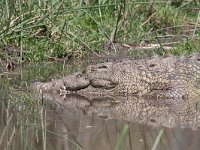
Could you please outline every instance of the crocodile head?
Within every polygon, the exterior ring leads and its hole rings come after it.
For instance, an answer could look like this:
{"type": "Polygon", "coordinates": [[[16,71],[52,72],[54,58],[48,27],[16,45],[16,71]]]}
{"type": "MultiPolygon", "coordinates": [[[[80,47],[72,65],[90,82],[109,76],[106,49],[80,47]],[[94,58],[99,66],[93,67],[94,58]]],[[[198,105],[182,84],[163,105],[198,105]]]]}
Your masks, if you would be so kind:
{"type": "Polygon", "coordinates": [[[109,63],[105,63],[94,65],[90,65],[83,70],[84,71],[74,73],[63,78],[56,80],[48,82],[43,83],[41,82],[36,82],[31,85],[31,89],[34,90],[45,92],[62,93],[68,93],[85,92],[89,93],[88,92],[92,93],[92,92],[96,93],[101,92],[106,92],[116,88],[118,84],[118,77],[113,71],[113,64],[114,63],[110,62],[109,63]]]}

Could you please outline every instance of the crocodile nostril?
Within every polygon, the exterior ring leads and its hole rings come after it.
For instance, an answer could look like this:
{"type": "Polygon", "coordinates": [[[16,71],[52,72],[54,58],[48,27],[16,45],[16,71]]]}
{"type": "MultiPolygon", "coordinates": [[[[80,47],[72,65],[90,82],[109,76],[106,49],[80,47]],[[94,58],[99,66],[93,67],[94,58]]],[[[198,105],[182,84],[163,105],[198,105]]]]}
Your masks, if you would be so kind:
{"type": "Polygon", "coordinates": [[[138,68],[140,68],[140,69],[144,67],[141,65],[139,65],[138,68]]]}
{"type": "Polygon", "coordinates": [[[150,119],[151,122],[155,123],[157,121],[154,119],[150,119]]]}
{"type": "Polygon", "coordinates": [[[157,65],[155,64],[150,64],[149,67],[155,67],[157,65]]]}
{"type": "Polygon", "coordinates": [[[77,78],[81,78],[82,76],[82,74],[80,74],[76,75],[77,78]]]}
{"type": "Polygon", "coordinates": [[[200,61],[200,58],[195,59],[198,61],[200,61]]]}

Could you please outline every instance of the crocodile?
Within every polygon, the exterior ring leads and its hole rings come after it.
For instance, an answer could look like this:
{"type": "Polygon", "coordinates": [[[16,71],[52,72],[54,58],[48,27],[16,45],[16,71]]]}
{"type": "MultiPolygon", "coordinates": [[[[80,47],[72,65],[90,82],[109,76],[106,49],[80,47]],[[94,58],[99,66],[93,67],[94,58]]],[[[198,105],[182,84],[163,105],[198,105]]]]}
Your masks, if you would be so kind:
{"type": "Polygon", "coordinates": [[[142,96],[132,95],[121,96],[123,95],[115,96],[106,96],[102,97],[91,95],[93,96],[82,96],[75,94],[65,94],[61,95],[57,93],[43,93],[43,98],[46,102],[50,104],[51,108],[53,107],[53,110],[58,110],[60,111],[69,109],[77,112],[81,111],[85,115],[90,117],[106,119],[107,120],[114,119],[132,122],[155,127],[180,128],[190,128],[195,130],[200,127],[200,119],[199,102],[195,99],[191,99],[188,101],[182,101],[176,105],[162,105],[153,99],[147,99],[142,96]]]}
{"type": "Polygon", "coordinates": [[[83,70],[49,82],[36,82],[31,84],[31,89],[45,93],[51,93],[68,94],[75,93],[81,95],[87,94],[112,95],[141,95],[148,96],[160,99],[186,99],[194,95],[198,94],[199,89],[198,86],[198,82],[200,78],[200,53],[196,53],[189,56],[174,57],[176,56],[163,57],[165,58],[156,57],[148,59],[128,60],[123,60],[116,62],[106,62],[87,66],[83,70]]]}

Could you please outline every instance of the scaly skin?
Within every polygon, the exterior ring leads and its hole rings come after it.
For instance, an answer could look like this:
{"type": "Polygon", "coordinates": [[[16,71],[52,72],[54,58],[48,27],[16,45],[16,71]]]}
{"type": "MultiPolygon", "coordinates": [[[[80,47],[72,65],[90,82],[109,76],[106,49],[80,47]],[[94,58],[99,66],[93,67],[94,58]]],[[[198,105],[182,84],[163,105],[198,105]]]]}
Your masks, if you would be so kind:
{"type": "Polygon", "coordinates": [[[178,127],[181,128],[187,128],[198,129],[200,126],[200,113],[197,108],[198,108],[198,104],[195,98],[188,101],[182,101],[176,105],[170,105],[162,104],[158,102],[153,99],[148,99],[141,96],[135,96],[131,95],[123,96],[106,96],[102,97],[91,95],[92,96],[87,95],[87,97],[74,94],[69,94],[63,95],[48,93],[44,93],[43,98],[49,102],[52,102],[56,108],[63,109],[69,108],[71,109],[84,111],[82,112],[87,115],[92,116],[102,117],[108,119],[116,119],[129,121],[152,126],[162,126],[170,128],[178,127]]]}
{"type": "Polygon", "coordinates": [[[50,82],[44,83],[35,83],[31,86],[33,90],[38,90],[44,92],[63,93],[67,94],[72,93],[86,94],[90,93],[97,94],[125,95],[129,94],[144,95],[152,96],[153,97],[166,99],[170,98],[187,98],[197,93],[198,93],[197,83],[200,77],[200,55],[197,53],[191,56],[177,57],[156,58],[150,59],[130,60],[126,60],[119,62],[108,62],[95,65],[91,65],[85,68],[82,72],[78,72],[61,79],[50,82]]]}

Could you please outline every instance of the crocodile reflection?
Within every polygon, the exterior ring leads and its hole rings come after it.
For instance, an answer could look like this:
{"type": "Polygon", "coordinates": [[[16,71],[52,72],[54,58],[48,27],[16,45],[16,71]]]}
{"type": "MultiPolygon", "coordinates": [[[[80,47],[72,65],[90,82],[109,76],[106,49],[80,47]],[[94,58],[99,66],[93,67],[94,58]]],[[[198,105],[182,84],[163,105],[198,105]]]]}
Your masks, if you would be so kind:
{"type": "Polygon", "coordinates": [[[81,110],[84,114],[91,116],[102,117],[108,119],[116,119],[129,121],[152,126],[161,126],[171,128],[177,127],[178,128],[188,128],[197,129],[200,125],[200,113],[198,109],[198,101],[193,99],[194,100],[189,100],[181,101],[180,103],[176,103],[176,105],[171,105],[164,102],[162,103],[158,100],[135,96],[104,96],[106,97],[101,96],[87,95],[87,97],[74,94],[70,94],[64,95],[44,93],[43,98],[56,105],[56,107],[62,108],[70,108],[77,109],[81,110]]]}

